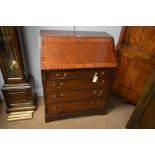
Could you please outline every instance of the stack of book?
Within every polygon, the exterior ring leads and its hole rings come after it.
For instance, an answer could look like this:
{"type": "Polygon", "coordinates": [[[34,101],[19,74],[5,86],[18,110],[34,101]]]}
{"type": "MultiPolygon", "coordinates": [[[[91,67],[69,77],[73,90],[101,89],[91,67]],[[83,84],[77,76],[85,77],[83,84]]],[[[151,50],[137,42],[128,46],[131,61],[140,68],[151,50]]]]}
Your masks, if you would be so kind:
{"type": "Polygon", "coordinates": [[[31,119],[33,118],[33,112],[34,112],[32,109],[31,111],[27,111],[13,112],[9,113],[8,116],[7,120],[10,121],[22,120],[31,119]]]}

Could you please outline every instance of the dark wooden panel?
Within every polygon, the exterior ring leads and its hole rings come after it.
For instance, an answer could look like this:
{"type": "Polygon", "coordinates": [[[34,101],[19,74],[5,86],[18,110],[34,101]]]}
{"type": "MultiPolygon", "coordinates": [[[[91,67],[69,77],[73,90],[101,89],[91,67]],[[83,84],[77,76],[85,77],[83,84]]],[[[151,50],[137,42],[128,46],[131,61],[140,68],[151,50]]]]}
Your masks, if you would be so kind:
{"type": "Polygon", "coordinates": [[[62,91],[47,92],[49,93],[45,92],[44,94],[46,102],[62,101],[65,100],[79,100],[79,95],[80,97],[80,99],[86,99],[102,97],[103,99],[103,97],[107,97],[109,94],[109,89],[104,88],[106,89],[100,88],[101,89],[96,88],[98,89],[86,89],[70,90],[66,91],[60,90],[62,91]]]}
{"type": "Polygon", "coordinates": [[[127,128],[135,128],[150,129],[155,128],[155,70],[154,70],[150,77],[142,94],[138,102],[134,111],[129,120],[127,124],[127,128]]]}
{"type": "Polygon", "coordinates": [[[9,87],[8,89],[3,88],[3,89],[2,91],[5,98],[5,100],[8,106],[10,107],[10,105],[24,103],[28,103],[32,102],[33,98],[32,97],[32,93],[30,88],[26,88],[26,86],[24,90],[24,88],[20,89],[20,87],[17,89],[13,89],[9,87]]]}
{"type": "Polygon", "coordinates": [[[90,100],[74,101],[68,101],[58,102],[54,104],[51,103],[46,105],[47,113],[48,114],[60,113],[67,112],[80,111],[84,110],[88,110],[95,109],[104,108],[105,102],[106,104],[106,99],[101,99],[103,100],[90,100]]]}
{"type": "Polygon", "coordinates": [[[91,79],[75,79],[65,80],[49,81],[43,81],[44,90],[46,91],[50,91],[64,89],[75,89],[90,88],[106,87],[109,87],[110,83],[110,79],[108,78],[98,78],[97,82],[93,82],[93,78],[91,79]]]}
{"type": "Polygon", "coordinates": [[[24,103],[11,104],[10,103],[10,108],[21,108],[32,107],[34,105],[32,103],[26,102],[22,102],[24,103]]]}
{"type": "Polygon", "coordinates": [[[72,118],[86,116],[99,115],[103,115],[107,113],[107,111],[105,107],[103,107],[103,108],[87,110],[77,111],[69,112],[63,113],[65,112],[61,113],[47,114],[46,112],[45,117],[45,121],[46,123],[49,122],[62,119],[72,118]]]}
{"type": "Polygon", "coordinates": [[[146,108],[143,114],[138,122],[140,128],[146,129],[150,128],[149,129],[153,128],[151,129],[155,129],[155,95],[152,100],[151,100],[149,104],[146,108]]]}
{"type": "Polygon", "coordinates": [[[75,70],[57,70],[53,71],[55,70],[49,71],[51,70],[47,71],[42,71],[42,74],[43,80],[52,80],[57,79],[55,80],[61,79],[65,79],[80,78],[93,78],[95,74],[96,75],[100,77],[111,77],[112,75],[112,70],[110,69],[106,69],[102,68],[100,69],[87,69],[87,71],[83,69],[75,70]]]}
{"type": "Polygon", "coordinates": [[[37,100],[35,95],[32,91],[33,79],[30,75],[29,82],[30,83],[14,84],[6,84],[2,87],[2,91],[5,101],[5,102],[7,106],[6,111],[9,112],[19,111],[23,110],[32,109],[36,109],[37,100]]]}
{"type": "Polygon", "coordinates": [[[29,100],[29,94],[27,93],[30,93],[25,91],[25,92],[20,91],[22,92],[7,92],[7,96],[10,103],[11,104],[21,103],[25,102],[29,102],[30,98],[29,100]]]}

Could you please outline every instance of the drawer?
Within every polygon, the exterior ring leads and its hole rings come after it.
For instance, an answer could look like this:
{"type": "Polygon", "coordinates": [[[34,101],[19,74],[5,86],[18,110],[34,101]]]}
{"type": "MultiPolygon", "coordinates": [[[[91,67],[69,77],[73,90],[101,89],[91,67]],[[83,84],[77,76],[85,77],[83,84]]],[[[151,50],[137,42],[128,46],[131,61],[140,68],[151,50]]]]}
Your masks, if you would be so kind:
{"type": "Polygon", "coordinates": [[[69,100],[73,100],[88,99],[93,98],[108,97],[109,93],[109,89],[107,88],[103,88],[105,89],[82,89],[74,90],[62,91],[58,91],[48,92],[44,93],[45,100],[46,102],[50,102],[69,100]]]}
{"type": "Polygon", "coordinates": [[[61,113],[68,112],[80,111],[85,110],[97,109],[104,108],[105,105],[107,101],[107,99],[101,99],[99,100],[90,100],[74,101],[67,101],[52,103],[46,103],[46,110],[47,114],[61,113]]]}
{"type": "Polygon", "coordinates": [[[111,78],[107,78],[99,77],[97,81],[98,82],[93,82],[93,79],[75,79],[65,80],[49,81],[43,81],[44,92],[45,91],[51,91],[63,89],[77,89],[92,88],[108,87],[109,87],[111,78]]]}
{"type": "Polygon", "coordinates": [[[93,78],[95,74],[96,75],[100,77],[111,77],[112,73],[112,70],[108,69],[110,70],[104,69],[86,69],[84,70],[64,70],[60,71],[62,70],[58,71],[57,70],[55,71],[42,71],[42,77],[44,80],[65,79],[80,78],[93,78]]]}

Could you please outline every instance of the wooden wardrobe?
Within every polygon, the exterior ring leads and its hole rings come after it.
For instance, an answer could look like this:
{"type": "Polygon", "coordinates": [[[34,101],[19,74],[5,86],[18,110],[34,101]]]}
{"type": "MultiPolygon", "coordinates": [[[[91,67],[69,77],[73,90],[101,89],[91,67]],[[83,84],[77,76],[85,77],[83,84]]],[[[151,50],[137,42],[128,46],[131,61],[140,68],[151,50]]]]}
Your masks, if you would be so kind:
{"type": "Polygon", "coordinates": [[[123,97],[124,100],[134,104],[136,104],[140,97],[145,87],[149,77],[155,67],[155,27],[153,26],[131,26],[127,27],[122,27],[122,29],[116,49],[118,56],[118,68],[115,74],[112,88],[113,92],[122,97],[123,97]]]}

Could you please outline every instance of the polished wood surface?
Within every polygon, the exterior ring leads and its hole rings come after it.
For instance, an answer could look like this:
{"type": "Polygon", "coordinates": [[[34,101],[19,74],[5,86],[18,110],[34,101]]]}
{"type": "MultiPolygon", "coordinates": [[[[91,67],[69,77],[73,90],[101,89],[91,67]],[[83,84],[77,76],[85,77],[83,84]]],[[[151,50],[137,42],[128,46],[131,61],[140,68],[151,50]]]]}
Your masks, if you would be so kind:
{"type": "Polygon", "coordinates": [[[154,70],[150,77],[142,94],[138,102],[134,111],[127,124],[127,128],[133,128],[150,129],[155,129],[155,70],[154,70]]]}
{"type": "Polygon", "coordinates": [[[85,73],[85,74],[80,73],[81,77],[79,75],[80,71],[78,70],[73,70],[73,72],[70,68],[69,70],[58,70],[57,74],[55,69],[53,72],[51,71],[53,70],[43,70],[42,73],[42,80],[44,92],[44,97],[46,114],[45,117],[46,122],[52,121],[58,119],[62,119],[67,116],[67,112],[68,113],[68,117],[72,117],[72,109],[77,112],[78,116],[80,115],[80,111],[86,110],[85,115],[89,114],[96,114],[95,109],[104,109],[108,99],[110,90],[110,83],[112,75],[113,74],[105,74],[105,77],[102,73],[112,73],[112,70],[99,70],[101,72],[97,72],[98,70],[92,69],[88,69],[88,76],[87,73],[87,69],[84,69],[85,73]],[[100,75],[100,76],[96,82],[93,82],[93,79],[94,75],[100,75]],[[61,76],[57,78],[55,76],[56,74],[63,75],[67,72],[68,73],[65,77],[61,76]],[[94,105],[91,101],[100,100],[100,102],[98,102],[94,105]],[[60,116],[55,117],[57,116],[53,115],[56,113],[61,113],[60,116]],[[102,103],[102,100],[104,100],[104,104],[96,104],[98,103],[102,103]],[[47,76],[49,71],[52,76],[47,76]],[[94,110],[91,112],[89,111],[94,110]],[[70,71],[71,73],[68,72],[70,71]],[[54,108],[57,107],[59,108],[54,108]]]}
{"type": "Polygon", "coordinates": [[[46,101],[49,102],[63,101],[68,100],[74,100],[94,98],[104,98],[109,96],[109,94],[107,88],[103,89],[104,88],[98,88],[96,89],[79,89],[69,90],[65,91],[67,90],[62,90],[58,91],[48,92],[44,93],[46,101]],[[79,97],[80,95],[80,99],[79,97]]]}
{"type": "Polygon", "coordinates": [[[106,33],[77,32],[57,31],[45,31],[41,33],[41,40],[42,46],[41,50],[42,54],[41,62],[42,66],[42,80],[44,93],[45,109],[45,121],[47,122],[70,117],[74,117],[86,115],[101,114],[105,113],[105,109],[109,96],[111,79],[113,72],[117,65],[116,58],[116,54],[114,50],[114,45],[113,38],[106,33]],[[93,80],[94,78],[98,78],[94,81],[93,80]]]}
{"type": "MultiPolygon", "coordinates": [[[[114,43],[113,38],[109,36],[107,37],[107,33],[103,33],[103,35],[94,35],[97,34],[92,35],[87,32],[83,33],[79,32],[76,32],[74,36],[67,35],[63,36],[58,34],[57,36],[55,31],[51,31],[50,30],[49,35],[41,33],[41,54],[42,52],[41,61],[41,66],[42,70],[55,69],[67,69],[82,68],[111,67],[115,67],[117,66],[114,47],[114,43]]],[[[72,33],[74,34],[74,32],[69,32],[69,34],[72,33]]],[[[65,34],[68,32],[64,32],[65,34]]]]}
{"type": "Polygon", "coordinates": [[[155,30],[155,26],[132,26],[134,27],[130,26],[132,27],[127,27],[125,33],[124,32],[124,37],[122,41],[122,46],[126,46],[128,47],[129,45],[131,49],[132,48],[139,50],[139,51],[152,54],[155,53],[155,34],[154,36],[155,30]]]}
{"type": "MultiPolygon", "coordinates": [[[[91,88],[95,88],[108,87],[110,86],[110,82],[111,78],[110,80],[111,77],[107,78],[98,78],[98,79],[97,83],[93,82],[92,83],[93,77],[89,76],[91,77],[87,79],[74,79],[62,80],[52,81],[54,80],[47,81],[43,81],[44,88],[46,91],[55,90],[59,90],[64,88],[67,89],[76,89],[91,88]]],[[[94,74],[95,76],[95,73],[94,74]]]]}
{"type": "Polygon", "coordinates": [[[136,27],[128,26],[130,27],[123,27],[120,36],[117,46],[116,50],[118,54],[118,69],[115,74],[115,76],[113,82],[112,90],[117,94],[122,97],[123,97],[124,100],[129,102],[135,104],[137,103],[144,89],[150,75],[154,69],[155,67],[155,56],[154,58],[155,52],[155,27],[140,26],[136,27]]]}
{"type": "Polygon", "coordinates": [[[43,75],[42,77],[44,80],[48,80],[53,79],[51,80],[57,79],[61,79],[59,80],[66,79],[70,79],[85,78],[89,78],[94,76],[94,72],[95,72],[99,73],[96,75],[100,78],[101,77],[111,77],[112,75],[112,70],[107,68],[97,68],[93,69],[87,69],[87,73],[85,69],[80,69],[76,70],[78,69],[66,70],[68,69],[62,70],[50,70],[42,71],[43,75]]]}
{"type": "Polygon", "coordinates": [[[98,99],[96,100],[90,100],[70,101],[57,102],[54,104],[48,104],[46,108],[47,108],[47,113],[49,114],[53,113],[51,114],[59,113],[74,112],[74,111],[76,112],[86,110],[97,109],[101,109],[101,108],[103,109],[105,104],[106,104],[107,101],[103,99],[98,99]]]}
{"type": "Polygon", "coordinates": [[[115,74],[113,82],[112,90],[117,94],[123,97],[124,100],[129,102],[132,103],[136,104],[144,89],[147,82],[152,71],[155,66],[151,64],[145,63],[144,61],[140,61],[132,59],[128,57],[123,56],[118,54],[118,68],[115,74]]]}
{"type": "Polygon", "coordinates": [[[33,77],[31,76],[29,76],[28,82],[20,84],[7,84],[2,87],[2,91],[5,101],[7,108],[6,106],[6,111],[7,113],[20,111],[31,110],[36,110],[37,108],[37,100],[36,96],[32,90],[33,84],[33,77]]]}
{"type": "Polygon", "coordinates": [[[102,115],[107,113],[107,111],[106,106],[102,106],[102,109],[101,107],[99,108],[94,108],[96,109],[92,108],[90,111],[90,109],[88,110],[84,110],[69,112],[56,113],[48,114],[46,112],[46,122],[50,122],[52,121],[65,119],[70,118],[80,117],[84,116],[97,115],[102,115]]]}

